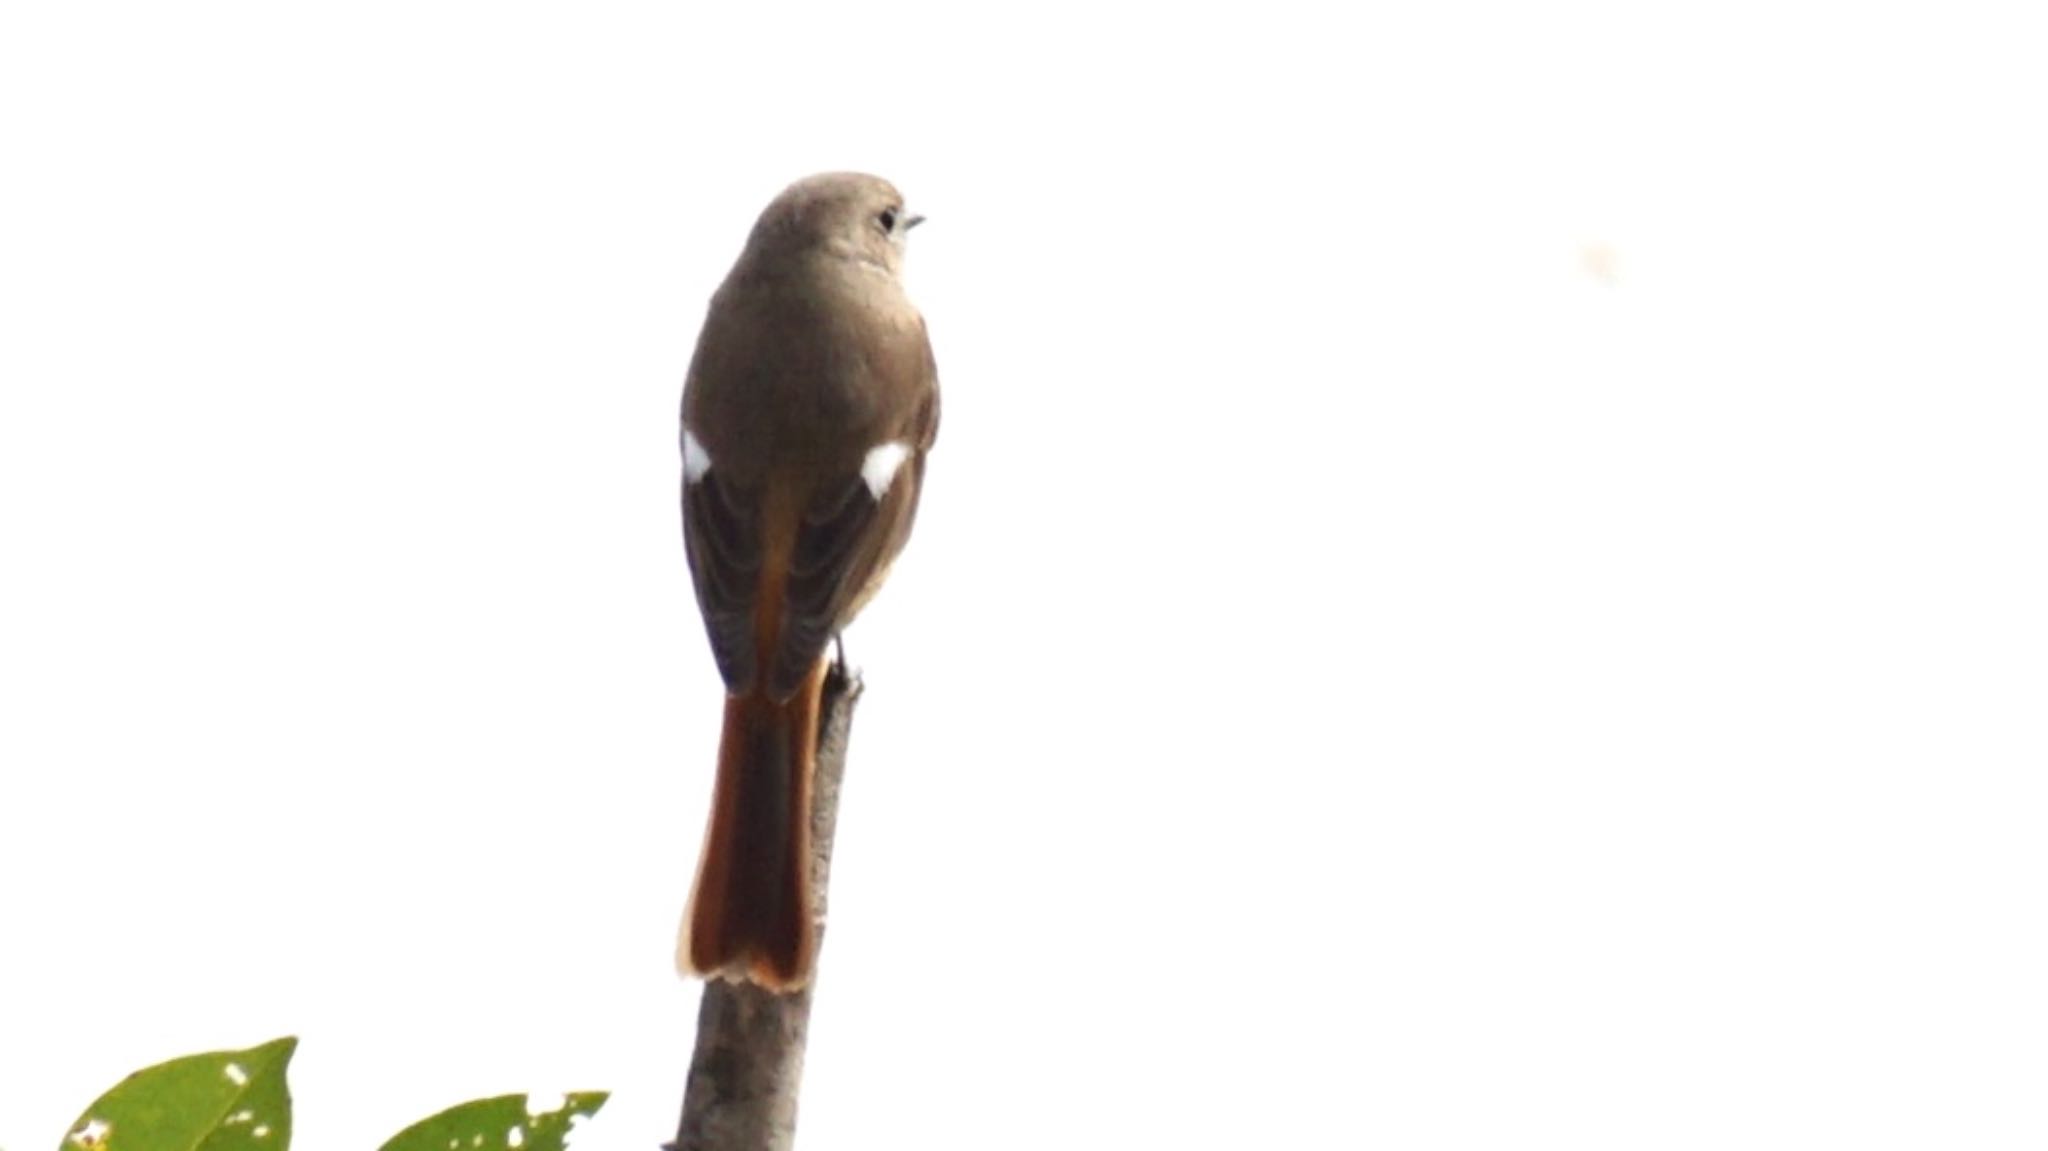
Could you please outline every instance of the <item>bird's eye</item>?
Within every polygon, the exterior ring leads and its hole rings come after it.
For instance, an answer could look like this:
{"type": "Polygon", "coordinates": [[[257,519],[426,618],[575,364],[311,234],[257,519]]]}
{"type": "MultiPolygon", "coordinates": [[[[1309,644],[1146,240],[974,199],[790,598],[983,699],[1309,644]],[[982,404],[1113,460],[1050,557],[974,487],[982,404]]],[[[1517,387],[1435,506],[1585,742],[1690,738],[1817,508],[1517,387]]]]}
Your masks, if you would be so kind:
{"type": "Polygon", "coordinates": [[[878,216],[877,221],[885,233],[893,234],[898,220],[898,212],[894,207],[883,210],[878,216]]]}

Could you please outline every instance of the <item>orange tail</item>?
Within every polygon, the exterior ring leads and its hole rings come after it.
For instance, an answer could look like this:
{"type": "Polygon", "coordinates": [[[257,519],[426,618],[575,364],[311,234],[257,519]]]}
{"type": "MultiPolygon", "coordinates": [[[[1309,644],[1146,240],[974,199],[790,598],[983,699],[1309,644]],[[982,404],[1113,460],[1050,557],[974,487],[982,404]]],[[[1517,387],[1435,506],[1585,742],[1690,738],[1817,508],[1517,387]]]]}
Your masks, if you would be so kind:
{"type": "Polygon", "coordinates": [[[709,824],[677,955],[678,968],[689,973],[747,979],[774,991],[801,988],[810,978],[817,942],[811,899],[811,827],[813,766],[826,661],[821,658],[794,697],[779,704],[763,693],[727,697],[709,824]]]}

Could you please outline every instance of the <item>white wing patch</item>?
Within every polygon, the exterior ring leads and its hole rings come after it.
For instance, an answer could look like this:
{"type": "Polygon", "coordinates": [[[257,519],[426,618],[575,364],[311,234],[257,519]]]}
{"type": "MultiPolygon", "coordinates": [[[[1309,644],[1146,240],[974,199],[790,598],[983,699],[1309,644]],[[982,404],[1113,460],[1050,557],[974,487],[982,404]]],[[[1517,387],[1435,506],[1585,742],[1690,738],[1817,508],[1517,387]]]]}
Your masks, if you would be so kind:
{"type": "Polygon", "coordinates": [[[889,488],[895,475],[910,453],[910,446],[905,441],[892,441],[876,446],[867,453],[861,468],[861,475],[869,490],[873,499],[880,501],[889,488]]]}
{"type": "Polygon", "coordinates": [[[688,428],[684,427],[681,433],[681,444],[684,463],[684,476],[686,484],[693,484],[700,480],[712,467],[712,459],[701,444],[688,428]]]}

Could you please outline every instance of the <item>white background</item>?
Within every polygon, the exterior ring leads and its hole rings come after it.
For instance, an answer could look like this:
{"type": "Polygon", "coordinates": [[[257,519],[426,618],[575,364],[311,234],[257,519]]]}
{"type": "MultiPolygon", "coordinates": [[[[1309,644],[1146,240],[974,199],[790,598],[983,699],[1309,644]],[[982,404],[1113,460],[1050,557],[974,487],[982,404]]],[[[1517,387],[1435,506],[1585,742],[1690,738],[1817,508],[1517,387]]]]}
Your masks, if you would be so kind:
{"type": "Polygon", "coordinates": [[[699,317],[761,205],[795,176],[845,166],[884,173],[928,216],[910,261],[947,392],[919,537],[849,644],[871,687],[859,713],[803,1108],[805,1147],[2038,1147],[2048,1140],[2048,725],[2045,39],[2011,5],[1417,5],[1349,12],[1267,3],[1196,13],[1093,6],[338,4],[24,4],[0,24],[0,1146],[48,1148],[101,1088],[153,1060],[296,1033],[299,1148],[365,1148],[440,1105],[529,1086],[615,1089],[585,1147],[643,1151],[672,1132],[697,999],[669,966],[708,791],[720,698],[681,560],[674,409],[699,317]]]}

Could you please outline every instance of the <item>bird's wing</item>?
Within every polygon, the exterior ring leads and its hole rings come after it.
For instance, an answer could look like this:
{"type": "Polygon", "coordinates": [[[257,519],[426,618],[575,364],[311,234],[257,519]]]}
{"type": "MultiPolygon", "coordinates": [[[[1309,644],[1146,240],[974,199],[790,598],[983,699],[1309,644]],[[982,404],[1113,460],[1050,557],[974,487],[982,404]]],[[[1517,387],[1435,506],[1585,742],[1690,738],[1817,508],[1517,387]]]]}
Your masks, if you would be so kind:
{"type": "Polygon", "coordinates": [[[757,648],[754,611],[761,584],[762,555],[758,493],[728,483],[720,472],[712,468],[683,486],[683,515],[686,552],[698,601],[718,669],[729,690],[740,693],[753,683],[756,672],[757,648]]]}
{"type": "Polygon", "coordinates": [[[913,448],[878,501],[865,478],[858,473],[825,486],[808,507],[800,523],[785,586],[774,659],[768,680],[771,692],[778,696],[795,690],[836,633],[846,625],[907,540],[921,489],[924,453],[913,448]]]}
{"type": "Polygon", "coordinates": [[[857,472],[822,485],[798,521],[786,573],[765,573],[759,492],[730,482],[714,467],[683,488],[685,549],[701,612],[721,677],[730,691],[742,694],[763,683],[776,699],[793,694],[831,639],[850,619],[907,539],[922,486],[923,452],[913,448],[878,501],[864,475],[857,472]],[[764,624],[774,634],[767,667],[760,666],[764,624]],[[763,595],[774,583],[763,574],[782,576],[780,597],[763,595]],[[763,609],[774,611],[775,619],[762,620],[763,609]]]}

